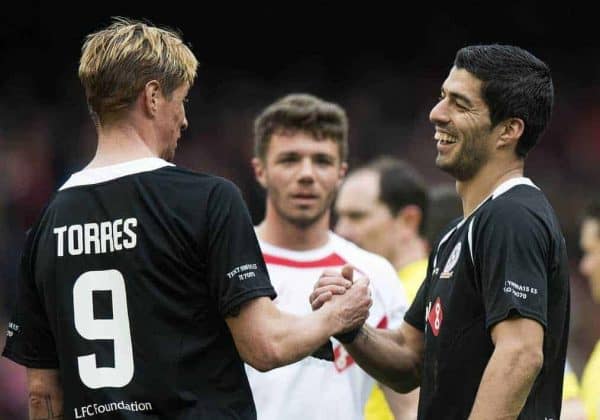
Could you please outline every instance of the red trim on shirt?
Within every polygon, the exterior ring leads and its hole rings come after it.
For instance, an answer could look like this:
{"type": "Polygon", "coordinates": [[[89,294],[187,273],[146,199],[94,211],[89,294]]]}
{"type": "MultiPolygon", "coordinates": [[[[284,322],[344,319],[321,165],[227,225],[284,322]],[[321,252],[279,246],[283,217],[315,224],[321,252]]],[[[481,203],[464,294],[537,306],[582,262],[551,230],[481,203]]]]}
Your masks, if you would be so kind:
{"type": "Polygon", "coordinates": [[[299,261],[275,256],[267,254],[263,254],[264,259],[267,264],[281,265],[286,266],[300,268],[309,268],[326,267],[341,266],[347,263],[345,259],[334,253],[326,257],[317,260],[307,261],[299,261]]]}
{"type": "Polygon", "coordinates": [[[376,329],[377,328],[384,329],[387,329],[388,324],[388,320],[387,316],[384,316],[377,325],[376,329]]]}

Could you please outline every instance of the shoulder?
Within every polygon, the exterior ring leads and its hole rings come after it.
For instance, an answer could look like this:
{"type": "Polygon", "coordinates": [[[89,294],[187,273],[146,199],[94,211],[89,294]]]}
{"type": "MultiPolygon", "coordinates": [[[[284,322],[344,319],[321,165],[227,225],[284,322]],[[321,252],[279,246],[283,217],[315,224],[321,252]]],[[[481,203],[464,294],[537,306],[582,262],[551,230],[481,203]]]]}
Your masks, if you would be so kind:
{"type": "Polygon", "coordinates": [[[153,173],[156,177],[168,179],[170,181],[177,181],[185,183],[189,183],[208,188],[217,188],[227,190],[234,190],[239,191],[239,189],[235,183],[227,179],[217,175],[201,172],[197,172],[183,167],[175,166],[170,166],[161,169],[153,173]]]}
{"type": "Polygon", "coordinates": [[[492,199],[484,205],[479,213],[476,217],[480,221],[479,225],[491,225],[520,227],[541,224],[549,215],[549,207],[546,199],[543,193],[539,190],[535,188],[527,186],[517,186],[497,197],[492,199]]]}
{"type": "Polygon", "coordinates": [[[205,202],[210,206],[215,206],[220,207],[228,205],[234,202],[242,202],[242,196],[240,188],[232,181],[223,177],[207,173],[197,172],[188,169],[175,166],[163,168],[156,173],[152,182],[154,187],[160,195],[173,195],[176,200],[183,205],[185,203],[189,203],[196,207],[198,205],[202,206],[205,202]]]}

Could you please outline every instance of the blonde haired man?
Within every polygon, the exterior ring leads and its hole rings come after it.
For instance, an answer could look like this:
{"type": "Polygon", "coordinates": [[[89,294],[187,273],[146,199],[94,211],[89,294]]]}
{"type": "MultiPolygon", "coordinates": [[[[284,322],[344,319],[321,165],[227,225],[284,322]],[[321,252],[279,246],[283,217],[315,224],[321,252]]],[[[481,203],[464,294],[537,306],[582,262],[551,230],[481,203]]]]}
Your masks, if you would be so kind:
{"type": "Polygon", "coordinates": [[[353,299],[338,300],[323,311],[300,317],[279,311],[271,300],[275,297],[246,207],[236,186],[221,178],[189,171],[171,164],[181,132],[188,126],[185,110],[186,97],[196,75],[197,60],[176,32],[129,19],[116,19],[110,26],[88,36],[82,50],[79,74],[97,130],[98,143],[95,156],[83,170],[72,175],[53,197],[29,233],[23,253],[16,308],[10,323],[4,355],[28,368],[30,418],[101,418],[205,419],[256,418],[256,412],[242,361],[264,371],[301,359],[319,348],[331,335],[355,328],[367,318],[370,304],[366,280],[359,280],[348,290],[353,299]]]}

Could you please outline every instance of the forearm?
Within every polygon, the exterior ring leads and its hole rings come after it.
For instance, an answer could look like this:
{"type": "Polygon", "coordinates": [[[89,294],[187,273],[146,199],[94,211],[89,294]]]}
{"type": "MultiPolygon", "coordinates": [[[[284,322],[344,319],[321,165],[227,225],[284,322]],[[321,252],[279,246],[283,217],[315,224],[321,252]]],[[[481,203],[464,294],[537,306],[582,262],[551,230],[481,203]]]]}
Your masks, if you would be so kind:
{"type": "Polygon", "coordinates": [[[267,371],[299,360],[311,354],[328,340],[330,336],[339,330],[338,320],[332,314],[331,307],[325,307],[318,311],[312,312],[304,316],[298,316],[281,310],[271,301],[267,298],[260,298],[249,302],[241,308],[241,312],[236,316],[231,316],[226,319],[239,353],[243,360],[258,371],[267,371]]]}
{"type": "Polygon", "coordinates": [[[63,394],[59,378],[58,371],[54,370],[36,369],[28,369],[29,417],[32,420],[56,420],[64,418],[63,411],[63,394]]]}
{"type": "Polygon", "coordinates": [[[345,346],[348,351],[354,359],[368,374],[397,392],[406,393],[419,386],[422,356],[413,346],[409,345],[405,336],[398,330],[393,331],[373,328],[365,325],[353,343],[345,346]]]}
{"type": "Polygon", "coordinates": [[[543,361],[543,357],[540,352],[530,351],[524,349],[496,348],[484,372],[469,419],[474,420],[495,418],[499,420],[504,419],[517,419],[526,401],[532,386],[541,368],[543,361]]]}
{"type": "Polygon", "coordinates": [[[273,361],[277,367],[298,361],[310,355],[318,348],[325,343],[334,334],[339,330],[339,326],[335,319],[327,308],[322,308],[321,310],[313,312],[305,316],[298,316],[281,311],[278,316],[269,323],[269,331],[270,335],[268,339],[272,349],[273,361]]]}

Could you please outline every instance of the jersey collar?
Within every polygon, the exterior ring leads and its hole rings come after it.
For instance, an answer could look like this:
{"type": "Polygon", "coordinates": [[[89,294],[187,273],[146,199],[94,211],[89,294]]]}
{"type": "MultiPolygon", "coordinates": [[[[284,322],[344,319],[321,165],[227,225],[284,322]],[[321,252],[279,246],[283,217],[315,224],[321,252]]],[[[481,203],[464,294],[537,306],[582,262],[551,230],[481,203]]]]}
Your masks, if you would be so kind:
{"type": "Polygon", "coordinates": [[[101,167],[83,170],[72,174],[68,180],[59,189],[59,191],[69,188],[80,186],[96,184],[112,180],[134,174],[151,171],[167,166],[174,166],[174,165],[162,159],[155,157],[149,157],[101,167]]]}
{"type": "Polygon", "coordinates": [[[453,228],[445,234],[438,244],[438,251],[441,246],[452,234],[463,226],[467,220],[469,220],[473,214],[486,203],[490,200],[492,200],[503,194],[513,188],[519,185],[526,185],[539,190],[539,187],[532,182],[528,177],[516,177],[505,181],[495,188],[495,190],[481,202],[476,207],[470,214],[468,217],[464,218],[453,228]]]}
{"type": "Polygon", "coordinates": [[[479,203],[476,207],[470,214],[467,218],[464,218],[457,224],[456,229],[460,228],[470,216],[476,213],[478,209],[482,207],[484,204],[490,200],[493,200],[513,188],[520,185],[524,185],[532,187],[539,190],[539,187],[534,184],[529,178],[525,177],[517,177],[506,180],[502,183],[496,187],[492,193],[479,203]]]}

